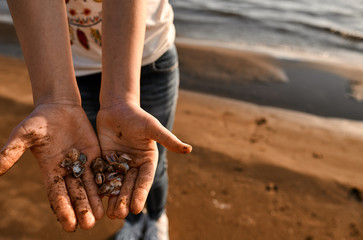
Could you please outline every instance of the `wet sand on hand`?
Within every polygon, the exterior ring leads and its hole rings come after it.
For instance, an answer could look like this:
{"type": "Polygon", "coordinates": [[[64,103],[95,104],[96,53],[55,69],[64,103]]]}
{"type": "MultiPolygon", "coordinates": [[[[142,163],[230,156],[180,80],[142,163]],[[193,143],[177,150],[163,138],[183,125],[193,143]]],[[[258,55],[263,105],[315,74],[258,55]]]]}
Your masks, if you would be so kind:
{"type": "MultiPolygon", "coordinates": [[[[337,118],[328,118],[281,108],[264,106],[185,90],[181,90],[178,104],[174,132],[180,139],[193,145],[193,152],[187,156],[168,152],[170,184],[167,209],[169,218],[171,239],[234,239],[259,240],[304,239],[363,239],[363,162],[362,157],[363,135],[363,122],[337,118]]],[[[94,229],[87,231],[79,229],[74,233],[64,233],[50,209],[39,168],[31,153],[27,151],[17,164],[6,174],[0,177],[0,239],[110,239],[122,225],[122,220],[110,220],[106,217],[97,223],[94,229]]],[[[31,90],[23,61],[1,56],[0,61],[0,144],[4,145],[12,129],[32,111],[31,90]]],[[[188,88],[201,89],[203,78],[202,65],[207,62],[210,67],[204,71],[207,75],[203,84],[211,82],[225,91],[235,92],[234,86],[244,79],[231,77],[228,81],[223,77],[244,70],[242,62],[234,67],[235,59],[225,66],[220,63],[215,64],[215,69],[226,69],[226,75],[213,74],[212,55],[205,55],[206,50],[201,49],[198,59],[187,57],[199,48],[179,47],[182,77],[189,71],[188,88]]],[[[267,82],[269,75],[284,76],[284,66],[270,57],[246,53],[248,71],[253,75],[253,67],[267,70],[264,74],[256,70],[267,82]]],[[[333,75],[322,72],[321,77],[328,79],[333,75]]],[[[231,54],[215,49],[219,53],[229,58],[231,54]]],[[[304,65],[304,71],[315,70],[308,65],[304,65]]],[[[289,78],[300,72],[296,70],[289,78]]],[[[254,81],[252,76],[245,81],[254,81]]],[[[212,87],[210,93],[216,94],[212,87]]]]}

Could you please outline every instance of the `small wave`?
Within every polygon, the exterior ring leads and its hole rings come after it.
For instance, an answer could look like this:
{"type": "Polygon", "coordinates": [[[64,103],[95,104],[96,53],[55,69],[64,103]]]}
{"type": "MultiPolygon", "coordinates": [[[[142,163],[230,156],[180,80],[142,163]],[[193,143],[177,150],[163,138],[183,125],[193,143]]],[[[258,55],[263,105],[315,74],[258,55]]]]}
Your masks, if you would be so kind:
{"type": "Polygon", "coordinates": [[[252,18],[251,17],[244,14],[239,11],[235,11],[230,9],[223,8],[223,6],[213,6],[209,4],[200,4],[197,6],[193,6],[193,8],[192,8],[188,5],[180,4],[176,4],[178,5],[173,5],[174,11],[180,13],[181,11],[185,14],[193,14],[200,17],[200,16],[207,15],[217,17],[225,17],[225,19],[232,18],[236,18],[241,19],[245,21],[249,21],[260,22],[260,20],[252,18]]]}
{"type": "Polygon", "coordinates": [[[359,33],[349,32],[348,32],[344,30],[337,29],[333,27],[327,26],[318,25],[310,23],[297,21],[289,21],[290,23],[297,24],[314,29],[319,30],[330,33],[348,40],[359,42],[362,42],[363,40],[363,35],[359,33]]]}
{"type": "Polygon", "coordinates": [[[229,17],[236,17],[248,20],[256,20],[254,19],[253,19],[248,16],[241,14],[243,13],[237,12],[232,12],[227,10],[219,9],[215,9],[209,8],[205,10],[207,10],[212,13],[216,14],[217,15],[229,17]]]}

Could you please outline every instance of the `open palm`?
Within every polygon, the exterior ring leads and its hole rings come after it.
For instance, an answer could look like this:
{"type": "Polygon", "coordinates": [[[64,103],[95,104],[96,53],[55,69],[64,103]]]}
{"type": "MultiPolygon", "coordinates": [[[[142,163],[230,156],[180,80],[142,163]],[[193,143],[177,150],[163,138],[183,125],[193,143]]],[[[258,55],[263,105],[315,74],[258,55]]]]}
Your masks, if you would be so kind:
{"type": "Polygon", "coordinates": [[[156,142],[158,142],[170,150],[179,153],[188,153],[192,150],[191,146],[182,142],[159,123],[159,121],[136,105],[128,104],[120,104],[100,110],[97,117],[97,131],[103,156],[115,151],[128,154],[132,160],[129,164],[131,168],[126,175],[119,196],[110,197],[109,200],[107,214],[110,218],[125,218],[130,211],[135,214],[141,212],[144,206],[153,181],[157,165],[158,157],[158,152],[156,142]]]}
{"type": "Polygon", "coordinates": [[[102,202],[97,194],[97,187],[94,182],[90,166],[92,160],[100,155],[100,150],[97,138],[84,112],[81,107],[77,105],[53,104],[44,104],[36,107],[32,113],[14,129],[6,144],[0,152],[0,176],[8,171],[28,148],[30,149],[37,160],[43,174],[44,181],[50,203],[61,224],[66,231],[75,231],[78,222],[82,228],[87,229],[94,227],[95,219],[102,218],[103,214],[102,202]],[[81,179],[67,176],[65,169],[60,166],[60,164],[66,155],[73,147],[78,149],[86,155],[89,159],[85,166],[85,171],[81,179]]]}

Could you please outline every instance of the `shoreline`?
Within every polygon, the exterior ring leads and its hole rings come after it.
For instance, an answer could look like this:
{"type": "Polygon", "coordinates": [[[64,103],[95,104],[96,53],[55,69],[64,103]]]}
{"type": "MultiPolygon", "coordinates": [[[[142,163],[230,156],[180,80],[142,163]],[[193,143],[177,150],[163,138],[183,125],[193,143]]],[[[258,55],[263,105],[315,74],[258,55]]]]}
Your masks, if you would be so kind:
{"type": "MultiPolygon", "coordinates": [[[[319,116],[350,119],[359,121],[363,120],[363,96],[363,71],[356,65],[350,65],[342,63],[343,60],[332,59],[306,55],[297,55],[289,51],[281,52],[275,51],[275,53],[256,48],[250,49],[237,44],[214,41],[182,38],[178,37],[176,43],[179,55],[181,82],[181,88],[254,103],[266,106],[271,106],[314,114],[319,116]]],[[[6,23],[0,23],[0,40],[0,54],[23,60],[22,54],[13,25],[6,23]]]]}
{"type": "Polygon", "coordinates": [[[359,121],[363,121],[363,101],[357,101],[363,99],[363,71],[355,67],[326,62],[306,62],[298,59],[290,60],[278,59],[270,55],[220,46],[211,45],[205,42],[192,41],[176,43],[179,54],[181,78],[181,88],[254,103],[261,105],[277,107],[314,114],[319,116],[337,118],[344,118],[359,121]]]}
{"type": "Polygon", "coordinates": [[[222,48],[228,50],[232,50],[244,52],[249,52],[253,53],[260,54],[271,57],[280,61],[301,62],[308,62],[314,64],[323,64],[344,65],[355,68],[359,68],[363,67],[363,63],[357,61],[353,61],[347,62],[344,58],[340,58],[336,56],[332,56],[328,54],[321,54],[303,51],[292,50],[289,48],[285,48],[281,45],[280,48],[274,48],[267,46],[260,45],[256,45],[252,46],[247,44],[241,43],[214,40],[204,39],[195,39],[181,36],[177,36],[175,42],[177,44],[194,45],[204,47],[218,48],[222,48]]]}

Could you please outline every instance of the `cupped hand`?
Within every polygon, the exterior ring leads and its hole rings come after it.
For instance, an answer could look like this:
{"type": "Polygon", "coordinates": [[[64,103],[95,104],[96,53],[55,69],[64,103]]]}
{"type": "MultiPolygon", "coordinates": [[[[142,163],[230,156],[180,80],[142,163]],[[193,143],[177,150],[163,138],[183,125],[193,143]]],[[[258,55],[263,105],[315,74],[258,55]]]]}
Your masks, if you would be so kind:
{"type": "Polygon", "coordinates": [[[97,118],[97,131],[103,156],[115,151],[126,153],[132,160],[129,162],[130,168],[125,177],[119,196],[113,196],[109,198],[107,214],[110,218],[125,218],[130,211],[135,214],[140,213],[144,206],[153,181],[157,165],[158,157],[157,142],[173,152],[182,153],[190,153],[192,149],[191,146],[182,142],[168,130],[162,126],[158,120],[143,110],[137,104],[129,104],[123,103],[100,109],[97,118]]]}
{"type": "Polygon", "coordinates": [[[97,193],[97,187],[93,179],[93,175],[90,169],[90,165],[93,159],[101,155],[98,141],[95,133],[84,112],[78,104],[73,105],[52,103],[37,106],[32,113],[13,130],[6,144],[0,152],[0,175],[4,174],[15,164],[25,151],[29,148],[39,163],[51,206],[62,226],[67,231],[75,231],[77,227],[77,222],[83,229],[89,229],[93,227],[96,219],[102,218],[104,213],[101,200],[97,193]],[[82,152],[87,156],[88,160],[85,166],[85,171],[81,178],[75,178],[70,175],[67,176],[65,169],[60,166],[61,162],[72,148],[76,148],[82,152]]]}

